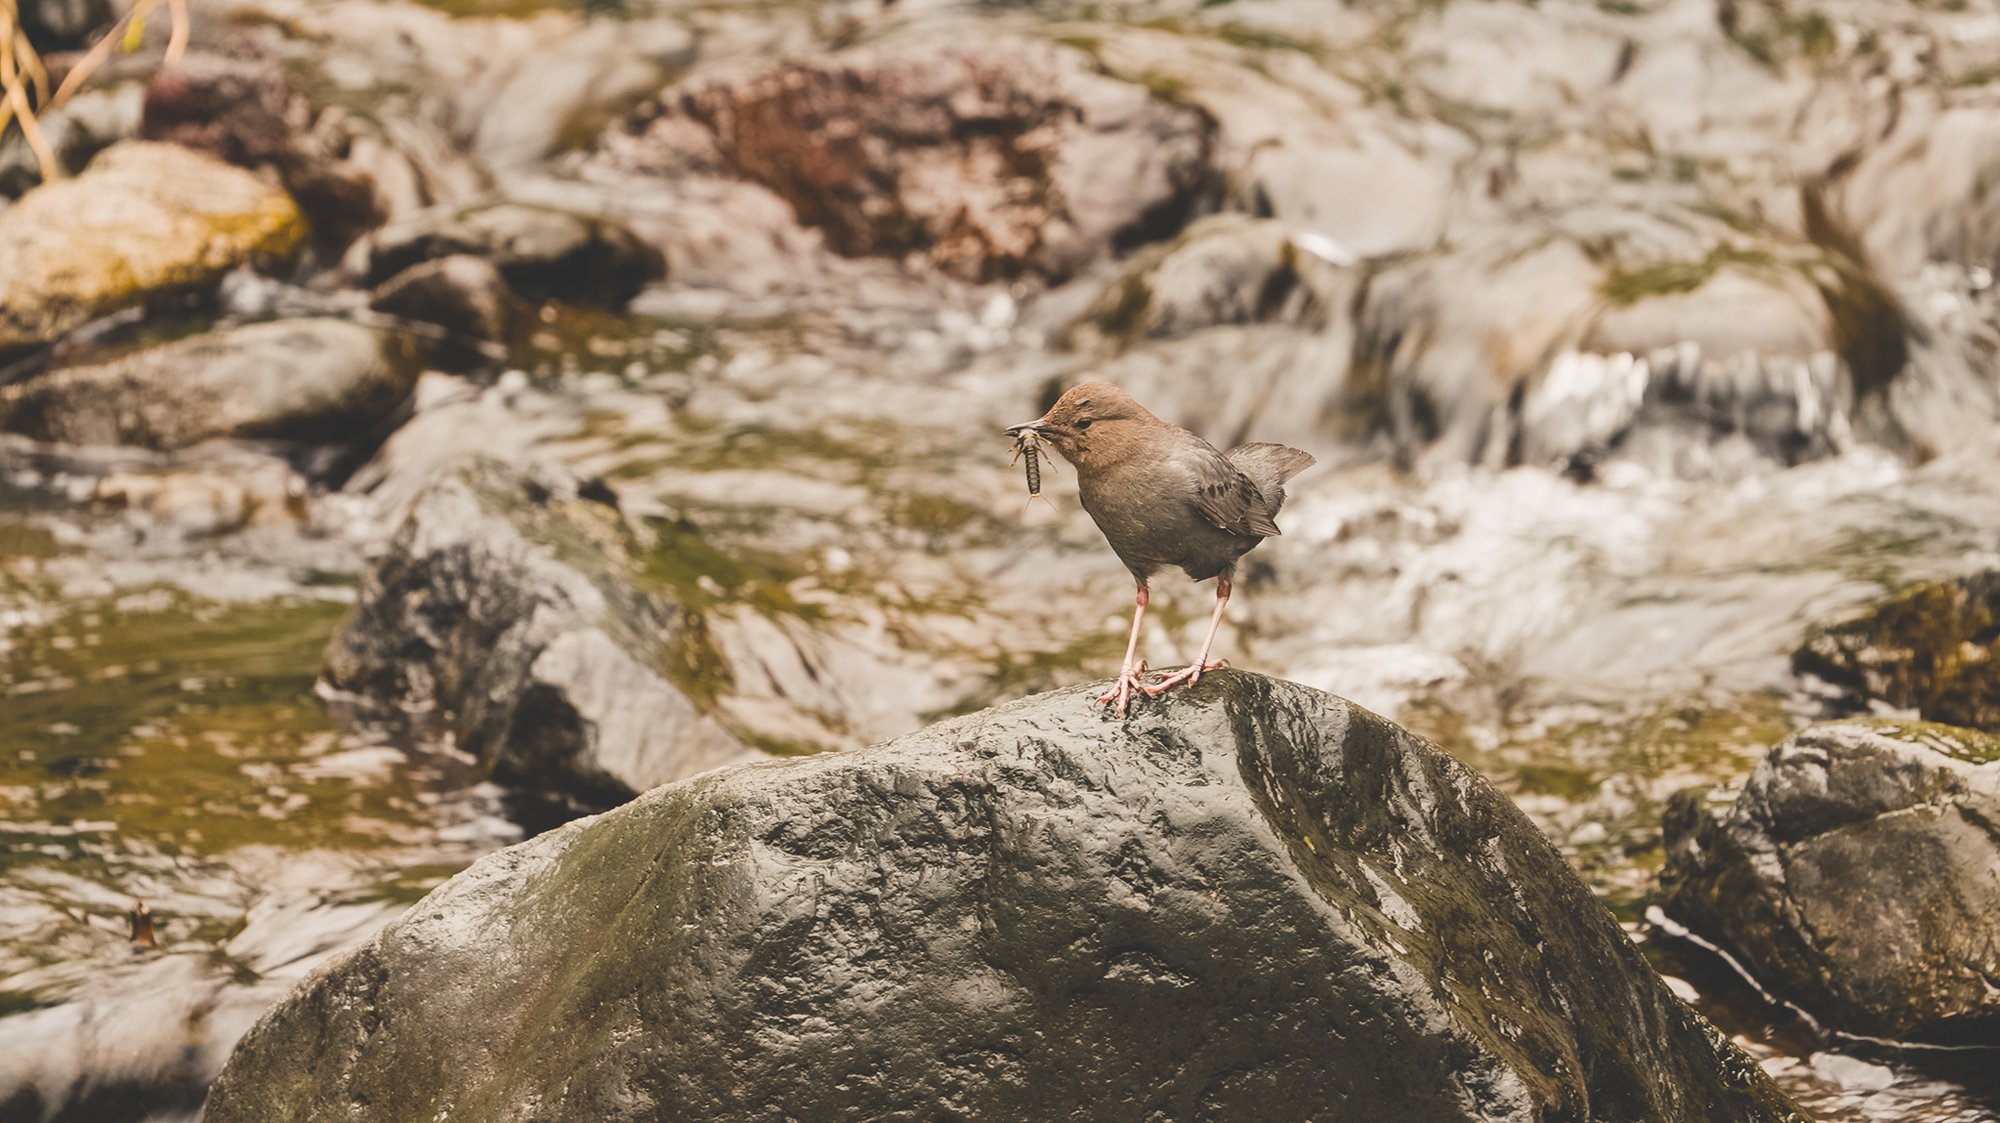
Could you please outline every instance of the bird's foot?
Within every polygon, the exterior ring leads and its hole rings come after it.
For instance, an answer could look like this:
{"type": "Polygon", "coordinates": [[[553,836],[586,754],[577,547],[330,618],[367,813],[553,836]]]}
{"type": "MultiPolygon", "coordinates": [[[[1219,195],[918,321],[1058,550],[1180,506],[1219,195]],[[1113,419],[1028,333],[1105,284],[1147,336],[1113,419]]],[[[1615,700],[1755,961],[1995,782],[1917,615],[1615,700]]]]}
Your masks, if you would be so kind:
{"type": "Polygon", "coordinates": [[[1122,669],[1112,688],[1097,698],[1097,703],[1114,705],[1117,715],[1121,718],[1126,717],[1134,692],[1144,692],[1147,688],[1143,677],[1147,672],[1147,664],[1141,661],[1136,667],[1128,666],[1122,669]]]}
{"type": "Polygon", "coordinates": [[[1177,672],[1165,673],[1158,681],[1148,684],[1142,684],[1140,688],[1148,697],[1155,697],[1177,686],[1197,684],[1204,672],[1220,669],[1227,665],[1226,660],[1216,660],[1205,663],[1195,663],[1177,672]]]}

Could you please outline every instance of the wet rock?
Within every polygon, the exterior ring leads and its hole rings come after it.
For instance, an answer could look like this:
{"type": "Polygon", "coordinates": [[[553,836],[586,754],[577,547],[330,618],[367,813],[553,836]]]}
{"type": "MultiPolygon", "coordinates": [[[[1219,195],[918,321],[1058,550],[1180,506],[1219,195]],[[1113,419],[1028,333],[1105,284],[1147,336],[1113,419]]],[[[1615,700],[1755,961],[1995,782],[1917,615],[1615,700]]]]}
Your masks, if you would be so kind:
{"type": "Polygon", "coordinates": [[[284,191],[247,172],[178,146],[131,141],[106,151],[78,178],[41,186],[0,215],[0,300],[0,354],[45,343],[103,314],[142,304],[155,296],[209,287],[238,265],[285,257],[298,246],[305,232],[298,209],[284,191]]]}
{"type": "Polygon", "coordinates": [[[131,445],[173,450],[217,437],[273,437],[317,441],[345,441],[391,414],[410,394],[417,372],[410,340],[400,335],[333,319],[294,319],[215,330],[84,366],[59,368],[0,392],[0,428],[42,440],[91,445],[131,445]]]}
{"type": "Polygon", "coordinates": [[[661,252],[613,220],[524,203],[495,202],[423,212],[385,228],[375,236],[369,263],[369,282],[380,283],[419,263],[456,255],[471,255],[492,262],[516,292],[533,299],[557,298],[623,305],[646,284],[665,275],[661,252]]]}
{"type": "Polygon", "coordinates": [[[1990,570],[1951,580],[1917,583],[1854,619],[1817,629],[1793,655],[1793,668],[1835,688],[1841,704],[1861,710],[1877,704],[1915,712],[1930,721],[2000,731],[2000,571],[1990,570]]]}
{"type": "Polygon", "coordinates": [[[1759,764],[1732,805],[1715,810],[1699,792],[1677,797],[1667,819],[1668,864],[1661,881],[1667,914],[1736,954],[1761,981],[1833,1027],[1860,1034],[2000,1041],[2000,998],[1990,981],[2000,974],[2000,889],[1992,878],[2000,857],[2000,741],[1968,730],[1913,722],[1854,721],[1813,727],[1778,746],[1759,764]]]}
{"type": "Polygon", "coordinates": [[[1153,97],[1144,86],[1105,77],[1078,50],[950,24],[822,57],[794,59],[751,72],[697,74],[663,95],[668,112],[647,126],[632,158],[668,169],[716,171],[761,183],[791,203],[802,223],[823,231],[834,250],[852,256],[919,257],[955,276],[981,280],[1027,274],[1062,279],[1102,254],[1171,235],[1205,205],[1216,182],[1209,125],[1200,113],[1153,97]]]}
{"type": "Polygon", "coordinates": [[[1323,255],[1322,239],[1296,236],[1283,222],[1220,214],[1197,222],[1171,243],[1141,251],[1071,330],[1080,341],[1095,338],[1120,346],[1141,339],[1172,338],[1217,325],[1282,322],[1317,328],[1344,312],[1356,286],[1353,276],[1323,255]]]}
{"type": "Polygon", "coordinates": [[[365,1104],[357,1119],[404,1113],[602,1119],[902,1116],[944,1111],[973,1118],[1091,1118],[1322,1118],[1330,1110],[1390,1120],[1630,1118],[1744,1120],[1796,1119],[1757,1067],[1675,999],[1589,892],[1519,812],[1450,757],[1370,713],[1303,687],[1227,671],[1125,723],[1110,718],[1077,687],[957,719],[872,749],[710,774],[487,858],[443,887],[365,947],[300,988],[247,1036],[211,1092],[209,1123],[307,1118],[320,1103],[365,1104]]]}
{"type": "Polygon", "coordinates": [[[328,649],[324,677],[330,687],[410,708],[436,709],[459,746],[483,760],[499,778],[537,794],[601,805],[751,754],[691,700],[672,676],[696,680],[714,657],[703,619],[647,587],[634,551],[633,531],[601,493],[552,468],[515,469],[494,460],[476,457],[452,467],[417,499],[365,588],[360,606],[328,649]]]}
{"type": "Polygon", "coordinates": [[[450,333],[459,351],[480,343],[504,344],[517,335],[528,311],[514,295],[498,267],[484,258],[461,254],[425,262],[403,271],[374,291],[370,306],[376,310],[438,327],[450,333]]]}

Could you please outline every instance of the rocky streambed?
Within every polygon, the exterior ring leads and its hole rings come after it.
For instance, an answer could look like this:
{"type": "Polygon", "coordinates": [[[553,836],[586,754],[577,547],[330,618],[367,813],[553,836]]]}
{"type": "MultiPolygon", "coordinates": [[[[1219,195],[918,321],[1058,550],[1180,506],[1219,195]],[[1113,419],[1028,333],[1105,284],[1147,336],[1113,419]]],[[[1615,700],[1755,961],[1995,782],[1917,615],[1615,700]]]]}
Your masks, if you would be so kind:
{"type": "MultiPolygon", "coordinates": [[[[450,970],[412,950],[428,941],[549,983],[534,1000],[659,1029],[593,958],[562,951],[564,923],[629,932],[660,966],[659,1009],[686,1007],[718,961],[779,997],[712,1011],[702,1039],[829,1091],[801,1111],[897,1104],[860,1042],[828,1039],[862,977],[930,1020],[906,1086],[976,1113],[1085,1081],[1177,1115],[1256,1110],[1282,1084],[1366,1104],[1373,1093],[1274,1046],[1262,1067],[1184,1037],[1094,1060],[1024,1046],[1029,1027],[1062,1024],[1072,1040],[1222,1009],[1214,948],[1237,947],[1307,1035],[1338,1028],[1339,970],[1303,971],[1292,944],[1374,963],[1380,1049],[1354,1046],[1373,1088],[1416,1088],[1383,1056],[1423,1040],[1463,1082],[1440,1113],[1700,1117],[1688,1096],[1779,1107],[1598,924],[1579,935],[1606,969],[1593,1002],[1518,947],[1503,972],[1454,942],[1467,924],[1491,951],[1591,906],[1512,816],[1517,806],[1657,967],[1815,1118],[1981,1120],[2000,1112],[1982,1054],[1901,1045],[1990,1047],[1990,1027],[1935,981],[1992,978],[1992,929],[1976,923],[1983,776],[1972,752],[1877,747],[1865,781],[1777,886],[1749,882],[1825,752],[1901,733],[1799,731],[1841,714],[1991,724],[1986,586],[1925,586],[2000,558],[1986,142],[2000,35],[1970,12],[1897,4],[1602,3],[971,5],[228,3],[198,6],[188,57],[161,71],[162,25],[43,122],[75,177],[41,187],[16,133],[0,152],[0,792],[9,839],[0,886],[0,1116],[131,1120],[196,1109],[234,1042],[272,1007],[213,1110],[267,1119],[298,1056],[323,1058],[310,1097],[399,1099],[416,1087],[379,1083],[445,1034],[352,1038],[329,1003],[447,1018],[425,989],[377,982],[450,970]],[[1320,456],[1242,577],[1223,645],[1237,664],[1346,697],[1436,742],[1484,782],[1363,712],[1252,678],[1100,730],[1065,688],[1115,671],[1130,587],[1057,471],[1029,509],[998,432],[1091,371],[1218,443],[1282,439],[1320,456]],[[1908,867],[1868,902],[1917,886],[1957,902],[1917,980],[1855,979],[1796,922],[1890,854],[1870,840],[1936,812],[1961,834],[1895,833],[1908,867]],[[1347,722],[1375,730],[1440,788],[1392,824],[1323,800],[1347,722]],[[1476,865],[1477,839],[1502,838],[1523,911],[1470,920],[1416,888],[1416,838],[1429,861],[1476,865]],[[998,888],[923,875],[921,840],[953,878],[1055,847],[1095,799],[1140,846],[998,888]],[[1073,929],[1134,936],[1027,955],[1007,917],[1058,888],[1098,903],[1073,929]],[[1659,1064],[1636,1065],[1579,1010],[1610,1006],[1652,1027],[1659,1064]],[[877,826],[791,837],[788,799],[877,826]],[[823,975],[757,935],[840,936],[823,975]],[[1154,786],[1220,835],[1133,811],[1154,786]],[[764,838],[703,826],[721,804],[770,819],[764,838]],[[601,849],[604,883],[538,880],[601,849]],[[532,834],[410,913],[410,903],[483,854],[532,834]],[[1276,744],[1317,746],[1260,787],[1276,744]],[[1240,873],[1276,895],[1202,898],[1240,873]],[[1723,949],[1776,997],[1770,1005],[1700,943],[1723,949]],[[1063,727],[1063,749],[1024,751],[1040,721],[1063,727]],[[151,911],[155,947],[129,938],[134,899],[151,911]],[[656,791],[715,765],[797,755],[656,791]]],[[[601,1115],[734,1095],[668,1049],[648,1068],[606,1044],[568,1090],[438,1054],[424,1102],[601,1115]]],[[[1162,582],[1144,644],[1160,664],[1197,644],[1208,593],[1162,582]]],[[[539,1023],[516,1009],[494,1048],[531,1049],[539,1023]]]]}

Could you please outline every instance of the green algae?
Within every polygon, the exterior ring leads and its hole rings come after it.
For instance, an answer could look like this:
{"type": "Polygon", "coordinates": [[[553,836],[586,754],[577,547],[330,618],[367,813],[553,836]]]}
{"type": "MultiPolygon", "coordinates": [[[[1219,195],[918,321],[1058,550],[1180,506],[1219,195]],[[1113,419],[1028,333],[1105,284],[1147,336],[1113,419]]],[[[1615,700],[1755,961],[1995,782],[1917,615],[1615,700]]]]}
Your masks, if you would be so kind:
{"type": "Polygon", "coordinates": [[[1716,248],[1700,260],[1660,262],[1629,269],[1616,269],[1600,284],[1600,294],[1613,305],[1629,306],[1654,297],[1687,294],[1700,289],[1724,269],[1767,274],[1782,268],[1780,260],[1770,252],[1725,244],[1716,248]]]}
{"type": "Polygon", "coordinates": [[[640,575],[647,581],[664,587],[680,605],[698,613],[721,604],[744,604],[766,614],[818,619],[824,616],[823,607],[800,603],[789,585],[810,575],[810,570],[795,559],[772,552],[745,547],[724,550],[690,522],[661,520],[653,523],[657,537],[654,545],[642,557],[640,575]]]}
{"type": "Polygon", "coordinates": [[[1967,763],[1982,764],[2000,761],[2000,737],[1977,730],[1935,722],[1890,718],[1851,718],[1848,723],[1862,725],[1879,734],[1935,751],[1967,763]]]}

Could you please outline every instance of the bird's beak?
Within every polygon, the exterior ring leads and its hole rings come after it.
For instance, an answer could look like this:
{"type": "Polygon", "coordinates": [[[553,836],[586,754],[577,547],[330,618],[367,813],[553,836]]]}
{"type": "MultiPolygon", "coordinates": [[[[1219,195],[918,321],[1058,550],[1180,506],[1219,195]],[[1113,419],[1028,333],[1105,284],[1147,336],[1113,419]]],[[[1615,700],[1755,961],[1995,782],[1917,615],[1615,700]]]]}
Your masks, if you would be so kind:
{"type": "Polygon", "coordinates": [[[1040,434],[1046,431],[1046,423],[1042,420],[1037,420],[1008,427],[1005,431],[1006,435],[1017,437],[1025,431],[1040,434]]]}

